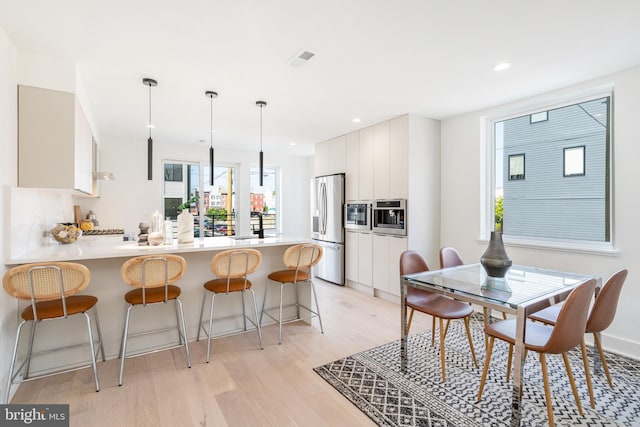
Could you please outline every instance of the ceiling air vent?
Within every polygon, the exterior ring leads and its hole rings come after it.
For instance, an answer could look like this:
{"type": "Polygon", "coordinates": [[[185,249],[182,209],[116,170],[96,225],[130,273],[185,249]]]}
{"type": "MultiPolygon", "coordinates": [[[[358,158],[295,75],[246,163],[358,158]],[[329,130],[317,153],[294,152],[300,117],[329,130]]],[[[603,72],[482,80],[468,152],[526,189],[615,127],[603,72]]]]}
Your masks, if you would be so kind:
{"type": "Polygon", "coordinates": [[[303,49],[299,51],[290,58],[288,62],[291,66],[295,67],[299,67],[307,63],[315,54],[312,52],[303,49]]]}

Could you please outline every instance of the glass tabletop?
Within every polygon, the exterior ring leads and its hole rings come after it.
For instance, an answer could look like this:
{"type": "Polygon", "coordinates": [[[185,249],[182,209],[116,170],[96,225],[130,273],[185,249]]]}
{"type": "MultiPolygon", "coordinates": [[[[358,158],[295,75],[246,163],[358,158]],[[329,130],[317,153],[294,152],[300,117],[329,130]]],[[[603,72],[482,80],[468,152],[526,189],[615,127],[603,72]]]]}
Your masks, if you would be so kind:
{"type": "Polygon", "coordinates": [[[594,277],[586,275],[527,266],[512,265],[504,279],[500,279],[488,277],[483,267],[479,263],[438,270],[413,274],[403,276],[407,281],[447,290],[454,293],[462,293],[506,304],[514,308],[527,304],[548,296],[560,293],[594,277]]]}

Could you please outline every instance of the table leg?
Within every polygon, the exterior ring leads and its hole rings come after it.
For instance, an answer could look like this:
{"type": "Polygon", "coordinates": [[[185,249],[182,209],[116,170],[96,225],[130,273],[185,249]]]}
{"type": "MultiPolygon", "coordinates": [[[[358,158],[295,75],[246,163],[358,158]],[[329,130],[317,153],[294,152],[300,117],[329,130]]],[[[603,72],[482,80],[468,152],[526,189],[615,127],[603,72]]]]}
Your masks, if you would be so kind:
{"type": "Polygon", "coordinates": [[[511,426],[516,427],[520,425],[521,417],[521,400],[523,381],[524,350],[526,315],[525,311],[523,307],[518,307],[516,319],[516,334],[514,358],[514,373],[512,397],[512,409],[511,426]]]}
{"type": "Polygon", "coordinates": [[[407,367],[407,360],[408,356],[407,351],[407,309],[406,305],[407,301],[407,285],[404,279],[401,279],[401,284],[400,289],[401,293],[400,298],[400,323],[401,327],[400,336],[400,367],[402,372],[405,372],[407,367]]]}

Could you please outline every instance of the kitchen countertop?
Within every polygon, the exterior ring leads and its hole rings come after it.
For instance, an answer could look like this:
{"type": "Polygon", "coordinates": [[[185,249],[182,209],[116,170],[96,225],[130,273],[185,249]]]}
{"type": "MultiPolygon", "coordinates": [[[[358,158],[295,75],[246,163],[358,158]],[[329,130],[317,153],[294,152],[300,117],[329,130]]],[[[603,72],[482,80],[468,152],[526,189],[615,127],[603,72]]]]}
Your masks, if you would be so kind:
{"type": "Polygon", "coordinates": [[[136,241],[123,241],[122,235],[114,236],[83,236],[74,243],[68,244],[54,244],[38,247],[25,254],[5,260],[5,265],[15,265],[36,262],[65,261],[77,261],[108,258],[131,257],[159,253],[181,253],[215,251],[237,248],[256,248],[274,246],[291,245],[310,242],[310,239],[282,236],[266,237],[262,239],[251,236],[215,237],[195,238],[192,243],[184,243],[178,244],[175,238],[171,246],[163,244],[156,246],[139,246],[136,241]]]}

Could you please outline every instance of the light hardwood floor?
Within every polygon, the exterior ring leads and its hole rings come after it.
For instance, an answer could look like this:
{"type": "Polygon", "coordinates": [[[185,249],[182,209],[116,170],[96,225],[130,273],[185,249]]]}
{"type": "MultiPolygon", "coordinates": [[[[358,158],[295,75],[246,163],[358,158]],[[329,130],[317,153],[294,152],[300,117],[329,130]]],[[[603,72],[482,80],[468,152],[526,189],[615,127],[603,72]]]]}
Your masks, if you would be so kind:
{"type": "MultiPolygon", "coordinates": [[[[400,306],[347,288],[337,286],[315,279],[325,332],[321,333],[316,319],[311,326],[299,321],[283,326],[283,345],[277,345],[278,333],[276,324],[263,327],[264,350],[259,350],[255,331],[217,339],[212,342],[211,363],[205,364],[206,340],[190,343],[192,368],[188,370],[183,349],[177,348],[127,360],[123,387],[118,387],[119,359],[97,363],[102,391],[95,393],[91,368],[26,382],[19,387],[12,403],[70,403],[70,426],[372,426],[371,420],[315,373],[313,368],[337,359],[399,338],[400,306]]],[[[430,328],[430,317],[416,313],[412,326],[412,333],[430,328]]]]}

